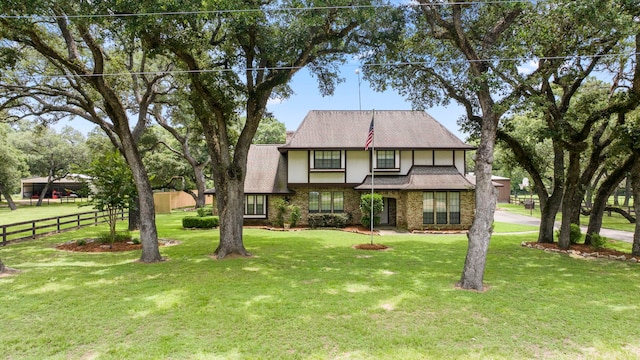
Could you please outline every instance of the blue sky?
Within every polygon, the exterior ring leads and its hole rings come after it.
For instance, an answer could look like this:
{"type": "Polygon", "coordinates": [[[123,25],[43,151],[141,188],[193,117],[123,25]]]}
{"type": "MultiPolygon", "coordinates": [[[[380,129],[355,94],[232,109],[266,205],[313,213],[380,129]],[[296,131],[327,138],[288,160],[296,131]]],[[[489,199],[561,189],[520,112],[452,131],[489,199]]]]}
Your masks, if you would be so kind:
{"type": "MultiPolygon", "coordinates": [[[[285,124],[288,130],[296,130],[308,112],[312,110],[359,110],[357,65],[343,65],[340,76],[346,80],[338,85],[333,96],[323,97],[318,90],[317,80],[308,73],[304,68],[295,75],[290,85],[295,94],[284,101],[271,101],[268,106],[268,110],[274,114],[277,119],[285,124]]],[[[360,73],[361,79],[360,94],[362,110],[412,110],[411,103],[407,101],[392,89],[382,93],[376,92],[370,87],[369,83],[363,80],[360,73]]],[[[444,107],[438,107],[425,110],[460,139],[465,140],[465,135],[460,132],[456,122],[463,113],[463,108],[454,103],[444,107]]]]}

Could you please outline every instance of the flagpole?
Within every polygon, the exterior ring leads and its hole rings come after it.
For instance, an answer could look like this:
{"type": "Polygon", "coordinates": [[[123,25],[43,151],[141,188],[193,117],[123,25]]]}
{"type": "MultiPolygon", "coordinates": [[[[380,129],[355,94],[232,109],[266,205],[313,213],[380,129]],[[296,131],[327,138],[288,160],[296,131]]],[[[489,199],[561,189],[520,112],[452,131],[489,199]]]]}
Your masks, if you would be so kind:
{"type": "Polygon", "coordinates": [[[372,164],[371,172],[372,176],[371,188],[370,209],[371,213],[370,214],[370,242],[372,246],[373,244],[374,218],[374,191],[375,173],[374,169],[375,169],[375,127],[375,108],[372,111],[372,122],[374,130],[372,140],[371,154],[372,164]]]}

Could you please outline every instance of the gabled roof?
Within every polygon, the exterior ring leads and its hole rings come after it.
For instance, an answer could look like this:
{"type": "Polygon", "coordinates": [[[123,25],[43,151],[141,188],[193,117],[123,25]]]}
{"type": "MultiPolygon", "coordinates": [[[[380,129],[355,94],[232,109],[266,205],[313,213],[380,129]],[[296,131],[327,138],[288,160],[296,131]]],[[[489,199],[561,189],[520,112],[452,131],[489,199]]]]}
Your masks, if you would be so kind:
{"type": "MultiPolygon", "coordinates": [[[[451,166],[434,167],[430,166],[414,166],[407,175],[387,176],[379,176],[374,178],[374,189],[383,190],[471,190],[475,186],[466,179],[455,167],[451,166]]],[[[357,190],[371,190],[372,179],[370,175],[365,178],[364,183],[354,188],[357,190]]]]}
{"type": "Polygon", "coordinates": [[[330,110],[326,111],[314,110],[309,112],[299,127],[286,145],[280,147],[281,152],[291,149],[364,149],[372,117],[374,118],[375,129],[374,146],[380,149],[474,149],[474,147],[463,142],[427,113],[423,111],[402,111],[398,110],[388,111],[364,111],[330,110]]]}
{"type": "MultiPolygon", "coordinates": [[[[80,174],[70,174],[65,177],[54,181],[53,180],[53,184],[74,183],[79,183],[85,180],[90,180],[89,176],[80,174]]],[[[24,184],[46,184],[48,181],[48,177],[33,177],[31,178],[23,179],[20,181],[24,184]]]]}
{"type": "MultiPolygon", "coordinates": [[[[245,180],[244,191],[247,194],[284,194],[289,193],[287,186],[287,173],[286,162],[283,155],[278,150],[279,144],[274,145],[251,145],[248,153],[247,168],[247,172],[245,180]]],[[[211,189],[204,192],[207,194],[215,194],[215,189],[211,189]]]]}

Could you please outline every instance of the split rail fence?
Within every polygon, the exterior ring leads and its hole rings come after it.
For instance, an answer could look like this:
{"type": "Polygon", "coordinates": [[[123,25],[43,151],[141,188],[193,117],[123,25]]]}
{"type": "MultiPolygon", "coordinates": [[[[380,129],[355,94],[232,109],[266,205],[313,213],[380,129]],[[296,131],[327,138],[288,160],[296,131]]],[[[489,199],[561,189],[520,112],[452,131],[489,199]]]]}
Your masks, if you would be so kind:
{"type": "MultiPolygon", "coordinates": [[[[73,230],[89,226],[93,226],[107,222],[106,211],[92,211],[87,212],[47,218],[2,225],[0,225],[1,240],[0,245],[4,246],[11,243],[33,239],[46,235],[73,230]]],[[[124,211],[120,211],[117,216],[123,220],[128,217],[124,211]]]]}

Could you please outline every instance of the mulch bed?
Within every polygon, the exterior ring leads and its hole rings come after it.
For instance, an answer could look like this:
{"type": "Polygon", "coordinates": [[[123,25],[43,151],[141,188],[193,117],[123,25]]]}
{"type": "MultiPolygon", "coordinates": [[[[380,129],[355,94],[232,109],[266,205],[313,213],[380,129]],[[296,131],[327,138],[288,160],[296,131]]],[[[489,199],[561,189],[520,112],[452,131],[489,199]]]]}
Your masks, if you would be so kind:
{"type": "Polygon", "coordinates": [[[635,256],[618,250],[606,248],[595,249],[589,245],[579,244],[572,244],[568,250],[559,249],[558,243],[523,242],[521,245],[526,247],[538,249],[550,252],[554,252],[568,254],[574,256],[579,256],[585,258],[604,258],[613,260],[633,262],[636,263],[640,262],[640,256],[635,256]]]}
{"type": "MultiPolygon", "coordinates": [[[[62,244],[56,246],[57,249],[65,251],[80,252],[117,252],[139,250],[143,249],[141,244],[135,244],[131,242],[115,242],[112,246],[95,241],[92,239],[87,239],[86,244],[82,245],[78,244],[77,241],[73,241],[62,244]]],[[[180,242],[173,240],[159,240],[159,246],[169,246],[176,245],[180,242]]]]}

